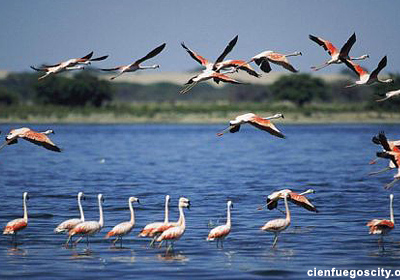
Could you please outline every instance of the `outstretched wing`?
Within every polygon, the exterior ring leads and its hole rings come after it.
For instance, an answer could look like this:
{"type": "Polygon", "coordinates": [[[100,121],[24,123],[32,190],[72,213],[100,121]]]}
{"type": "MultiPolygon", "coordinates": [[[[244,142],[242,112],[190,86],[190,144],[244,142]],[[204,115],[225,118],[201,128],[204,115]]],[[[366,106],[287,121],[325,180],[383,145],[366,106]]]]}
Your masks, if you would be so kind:
{"type": "Polygon", "coordinates": [[[235,38],[230,41],[228,45],[224,50],[222,54],[218,57],[214,64],[214,65],[219,62],[223,61],[229,52],[231,52],[231,51],[236,44],[238,39],[238,35],[236,35],[235,38]]]}
{"type": "Polygon", "coordinates": [[[274,124],[270,121],[257,116],[256,116],[249,120],[249,124],[253,125],[254,126],[271,134],[280,138],[285,138],[285,137],[282,132],[278,130],[274,124]]]}
{"type": "Polygon", "coordinates": [[[371,72],[371,78],[376,78],[380,71],[385,67],[386,67],[387,63],[387,56],[384,56],[379,63],[376,69],[371,72]]]}
{"type": "Polygon", "coordinates": [[[186,47],[184,43],[182,41],[181,45],[189,54],[191,57],[202,65],[206,67],[209,62],[208,60],[198,54],[187,47],[186,47]]]}
{"type": "Polygon", "coordinates": [[[134,62],[134,64],[139,64],[146,60],[147,60],[157,55],[165,48],[166,44],[166,43],[163,44],[154,49],[145,56],[141,58],[134,62]]]}
{"type": "Polygon", "coordinates": [[[349,57],[349,52],[356,41],[356,36],[354,32],[353,34],[342,47],[340,51],[340,56],[343,58],[348,59],[349,57]]]}
{"type": "Polygon", "coordinates": [[[27,131],[22,138],[28,141],[37,145],[42,146],[47,149],[50,150],[58,152],[61,152],[61,149],[54,144],[45,134],[32,131],[27,131]]]}
{"type": "Polygon", "coordinates": [[[334,54],[338,52],[337,48],[329,41],[323,39],[312,35],[310,33],[309,37],[312,41],[316,42],[316,43],[324,48],[329,54],[330,55],[334,54]]]}

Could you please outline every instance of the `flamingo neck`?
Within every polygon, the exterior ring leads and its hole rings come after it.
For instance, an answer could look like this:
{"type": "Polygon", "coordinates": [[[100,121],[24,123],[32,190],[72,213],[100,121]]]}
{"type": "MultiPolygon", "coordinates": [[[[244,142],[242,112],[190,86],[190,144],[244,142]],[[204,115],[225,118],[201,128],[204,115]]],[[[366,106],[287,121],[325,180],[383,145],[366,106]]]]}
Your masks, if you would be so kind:
{"type": "Polygon", "coordinates": [[[81,198],[79,195],[78,200],[78,205],[80,213],[81,221],[83,222],[85,221],[83,209],[81,203],[81,198]]]}
{"type": "Polygon", "coordinates": [[[393,203],[393,196],[390,196],[390,219],[393,224],[395,223],[394,218],[393,203]]]}
{"type": "Polygon", "coordinates": [[[299,52],[295,52],[290,54],[284,55],[287,57],[294,56],[298,56],[302,54],[299,52]]]}
{"type": "Polygon", "coordinates": [[[159,68],[159,65],[153,65],[149,66],[140,66],[140,69],[154,69],[159,68]]]}
{"type": "Polygon", "coordinates": [[[182,206],[179,206],[179,211],[180,215],[179,217],[178,226],[179,226],[183,228],[185,228],[185,217],[184,213],[183,208],[182,206]]]}
{"type": "Polygon", "coordinates": [[[26,196],[24,196],[23,201],[23,206],[24,214],[23,218],[27,223],[28,221],[28,216],[27,207],[26,200],[26,196]]]}
{"type": "Polygon", "coordinates": [[[363,56],[355,57],[350,57],[350,60],[363,60],[369,57],[367,56],[369,55],[361,55],[363,56]]]}
{"type": "Polygon", "coordinates": [[[99,204],[99,216],[100,214],[99,223],[100,227],[102,228],[104,224],[103,212],[101,199],[100,197],[98,202],[99,204]]]}
{"type": "Polygon", "coordinates": [[[132,201],[129,201],[129,207],[131,215],[130,223],[133,224],[135,224],[135,216],[134,212],[133,203],[132,201]]]}
{"type": "Polygon", "coordinates": [[[227,210],[227,221],[226,225],[229,227],[231,227],[231,209],[230,205],[228,205],[227,210]]]}
{"type": "Polygon", "coordinates": [[[287,197],[286,195],[284,198],[285,205],[286,215],[286,220],[289,224],[291,220],[291,216],[288,204],[287,197]]]}
{"type": "Polygon", "coordinates": [[[266,120],[277,119],[281,117],[280,115],[274,115],[269,117],[263,118],[266,120]]]}
{"type": "Polygon", "coordinates": [[[169,221],[169,212],[168,199],[166,199],[165,204],[165,215],[164,222],[166,225],[169,221]]]}

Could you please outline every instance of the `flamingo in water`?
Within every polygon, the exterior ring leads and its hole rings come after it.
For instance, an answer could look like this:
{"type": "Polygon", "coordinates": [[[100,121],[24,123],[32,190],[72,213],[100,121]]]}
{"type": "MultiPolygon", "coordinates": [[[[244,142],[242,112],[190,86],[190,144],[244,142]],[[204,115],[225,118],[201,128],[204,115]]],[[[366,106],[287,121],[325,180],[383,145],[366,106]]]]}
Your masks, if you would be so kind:
{"type": "Polygon", "coordinates": [[[16,246],[17,242],[17,232],[24,229],[28,226],[28,214],[26,201],[30,198],[27,192],[23,192],[23,209],[24,213],[23,218],[20,218],[9,221],[6,225],[3,231],[4,236],[5,235],[12,235],[13,242],[16,246]]]}
{"type": "Polygon", "coordinates": [[[131,217],[130,221],[120,223],[113,227],[112,230],[107,233],[105,238],[109,238],[114,236],[118,237],[113,241],[114,246],[119,239],[120,241],[120,245],[122,249],[122,238],[123,236],[128,234],[131,232],[135,225],[135,217],[133,205],[134,202],[140,203],[138,198],[131,196],[128,200],[129,207],[131,215],[131,217]]]}
{"type": "Polygon", "coordinates": [[[124,73],[129,72],[134,72],[138,70],[153,69],[159,68],[159,65],[145,66],[139,65],[143,62],[147,60],[156,56],[157,55],[165,48],[166,44],[164,43],[153,50],[143,57],[130,64],[122,66],[120,66],[112,68],[104,69],[100,69],[103,71],[118,71],[119,73],[115,76],[111,77],[111,81],[124,73]]]}
{"type": "Polygon", "coordinates": [[[75,242],[75,246],[83,237],[84,236],[86,236],[87,246],[89,246],[89,235],[93,235],[97,233],[103,228],[104,224],[103,212],[102,208],[102,204],[104,200],[102,194],[98,194],[99,219],[99,221],[85,221],[77,225],[72,229],[68,232],[69,236],[67,241],[65,245],[67,247],[70,239],[75,235],[83,235],[76,241],[75,242]]]}
{"type": "Polygon", "coordinates": [[[151,247],[154,243],[157,237],[164,231],[171,227],[179,225],[176,223],[169,222],[169,206],[170,196],[166,194],[165,199],[165,213],[164,222],[156,222],[148,224],[143,228],[139,234],[140,237],[152,237],[152,242],[151,240],[150,245],[151,247]]]}
{"type": "MultiPolygon", "coordinates": [[[[77,225],[80,223],[85,221],[84,214],[81,202],[82,198],[83,200],[85,199],[84,194],[83,192],[79,192],[77,197],[79,210],[80,214],[80,218],[75,218],[66,220],[61,223],[55,228],[54,232],[57,233],[67,233],[77,225]]],[[[72,239],[71,237],[71,241],[72,243],[72,239]]]]}
{"type": "Polygon", "coordinates": [[[180,239],[184,233],[186,228],[185,216],[184,213],[183,208],[187,208],[190,209],[190,202],[187,198],[183,197],[182,196],[179,200],[178,209],[179,207],[179,213],[180,215],[178,225],[174,227],[172,227],[166,230],[158,237],[156,241],[161,242],[160,244],[160,248],[161,246],[163,241],[171,241],[171,243],[167,248],[167,252],[172,249],[173,249],[174,243],[175,241],[180,239]]]}
{"type": "Polygon", "coordinates": [[[312,35],[308,35],[310,39],[315,42],[326,50],[331,57],[331,59],[320,66],[312,66],[311,69],[317,71],[323,68],[332,64],[338,64],[342,63],[342,60],[363,60],[370,57],[366,54],[359,57],[349,57],[349,52],[352,47],[356,41],[356,36],[354,32],[353,34],[348,40],[342,47],[340,51],[329,41],[312,35]]]}
{"type": "Polygon", "coordinates": [[[306,194],[315,193],[315,190],[311,189],[306,190],[306,191],[299,194],[289,189],[285,189],[283,190],[277,191],[270,194],[267,198],[267,203],[266,205],[269,210],[275,209],[278,205],[278,201],[281,199],[284,199],[285,195],[288,194],[288,200],[293,203],[304,208],[309,211],[316,212],[318,212],[317,208],[305,197],[306,194]]]}
{"type": "Polygon", "coordinates": [[[11,130],[5,138],[6,141],[0,146],[0,150],[6,146],[18,143],[18,138],[23,139],[52,151],[61,152],[61,149],[54,144],[47,135],[50,134],[54,134],[54,131],[50,129],[43,132],[38,132],[34,131],[26,127],[15,129],[11,130]]]}
{"type": "Polygon", "coordinates": [[[247,114],[240,115],[235,118],[235,120],[231,120],[228,127],[222,131],[218,133],[217,132],[217,136],[221,136],[228,131],[232,133],[239,131],[242,124],[248,123],[277,137],[281,138],[285,138],[281,131],[279,131],[276,127],[270,120],[273,119],[284,118],[284,115],[279,113],[269,117],[263,118],[252,113],[245,113],[247,114]]]}
{"type": "Polygon", "coordinates": [[[223,247],[223,243],[224,239],[228,236],[231,230],[231,208],[233,208],[233,206],[232,201],[228,201],[227,204],[227,219],[226,224],[218,226],[214,228],[210,231],[208,236],[206,240],[208,241],[212,241],[217,240],[217,244],[216,245],[218,249],[218,245],[219,241],[222,249],[223,247]]]}
{"type": "Polygon", "coordinates": [[[288,201],[289,193],[285,193],[284,196],[284,200],[286,212],[286,218],[284,219],[276,219],[269,221],[262,227],[261,226],[261,230],[269,232],[273,232],[275,236],[274,239],[273,243],[272,248],[275,248],[276,244],[277,244],[278,238],[279,233],[283,231],[288,227],[290,226],[291,220],[290,212],[288,204],[288,201]]]}
{"type": "Polygon", "coordinates": [[[393,207],[393,198],[394,198],[393,194],[390,194],[390,220],[384,219],[374,219],[368,222],[367,225],[369,228],[369,234],[380,234],[380,238],[377,242],[382,244],[383,251],[384,249],[383,240],[383,236],[388,234],[395,226],[394,216],[393,207]]]}

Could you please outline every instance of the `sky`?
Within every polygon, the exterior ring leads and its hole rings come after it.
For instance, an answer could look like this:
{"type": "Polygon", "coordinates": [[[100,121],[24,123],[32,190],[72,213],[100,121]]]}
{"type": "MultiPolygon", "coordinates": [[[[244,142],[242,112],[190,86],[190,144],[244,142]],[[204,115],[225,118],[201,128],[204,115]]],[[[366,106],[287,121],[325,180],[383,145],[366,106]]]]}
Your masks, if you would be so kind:
{"type": "MultiPolygon", "coordinates": [[[[264,50],[272,50],[282,53],[301,51],[304,56],[290,58],[293,65],[301,71],[310,73],[310,66],[320,64],[329,58],[326,52],[319,46],[308,38],[309,33],[329,40],[339,48],[355,31],[358,39],[351,51],[351,55],[358,56],[369,53],[370,59],[359,62],[366,69],[374,69],[384,55],[388,55],[388,66],[381,72],[399,72],[400,62],[400,38],[398,17],[400,10],[400,1],[382,0],[337,0],[333,1],[315,0],[296,1],[282,0],[275,1],[227,0],[176,0],[158,1],[152,0],[140,1],[120,0],[116,1],[100,0],[25,0],[0,0],[0,70],[17,71],[31,71],[29,65],[53,64],[70,58],[81,57],[94,50],[94,56],[110,55],[108,59],[95,65],[105,68],[128,64],[145,55],[152,49],[165,42],[167,46],[162,53],[145,64],[159,64],[160,68],[155,71],[188,71],[200,66],[184,50],[180,45],[182,41],[190,48],[212,61],[216,59],[231,39],[239,34],[239,40],[227,59],[248,59],[264,50]]],[[[343,70],[342,66],[333,65],[319,72],[334,73],[343,70]]]]}

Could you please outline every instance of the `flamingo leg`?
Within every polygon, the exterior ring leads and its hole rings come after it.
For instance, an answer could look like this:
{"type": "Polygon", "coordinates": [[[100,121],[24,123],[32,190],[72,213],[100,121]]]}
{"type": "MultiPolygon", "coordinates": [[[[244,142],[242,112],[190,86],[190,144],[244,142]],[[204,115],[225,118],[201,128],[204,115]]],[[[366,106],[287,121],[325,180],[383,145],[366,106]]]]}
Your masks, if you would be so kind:
{"type": "Polygon", "coordinates": [[[189,91],[196,85],[197,85],[197,82],[193,82],[193,83],[188,85],[181,90],[180,93],[183,94],[187,93],[189,91]]]}
{"type": "Polygon", "coordinates": [[[122,235],[120,238],[120,246],[122,249],[122,235]]]}
{"type": "Polygon", "coordinates": [[[87,235],[86,238],[86,244],[88,248],[89,246],[89,235],[87,235]]]}
{"type": "Polygon", "coordinates": [[[387,184],[386,184],[384,188],[387,189],[391,189],[394,185],[396,182],[400,180],[400,178],[395,178],[393,181],[387,184]]]}
{"type": "Polygon", "coordinates": [[[116,75],[112,77],[111,76],[111,80],[112,80],[122,75],[124,72],[121,72],[116,75]]]}
{"type": "Polygon", "coordinates": [[[77,244],[78,243],[83,239],[83,236],[79,237],[74,243],[75,247],[77,244]]]}
{"type": "Polygon", "coordinates": [[[390,170],[393,168],[387,167],[385,168],[377,171],[371,172],[367,175],[373,176],[371,175],[376,175],[390,170]]]}
{"type": "Polygon", "coordinates": [[[328,66],[329,65],[331,65],[327,62],[325,62],[325,63],[319,66],[313,66],[310,68],[314,71],[317,71],[328,66]]]}
{"type": "Polygon", "coordinates": [[[120,238],[118,235],[117,237],[113,242],[114,247],[115,245],[120,238]]]}
{"type": "Polygon", "coordinates": [[[275,248],[276,245],[278,240],[278,235],[276,232],[275,235],[273,243],[272,248],[275,248]]]}
{"type": "Polygon", "coordinates": [[[70,235],[67,239],[67,240],[64,246],[67,248],[68,248],[68,245],[71,241],[71,248],[73,246],[72,241],[72,235],[70,235]]]}

